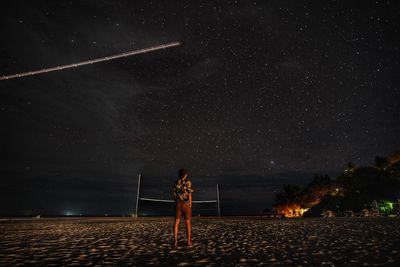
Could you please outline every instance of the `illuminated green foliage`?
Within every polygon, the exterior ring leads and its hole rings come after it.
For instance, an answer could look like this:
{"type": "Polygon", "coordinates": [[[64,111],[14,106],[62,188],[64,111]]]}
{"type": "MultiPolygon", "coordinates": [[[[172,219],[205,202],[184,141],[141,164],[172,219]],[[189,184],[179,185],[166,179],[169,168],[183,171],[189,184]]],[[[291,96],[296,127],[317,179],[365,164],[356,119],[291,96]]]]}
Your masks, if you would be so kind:
{"type": "Polygon", "coordinates": [[[387,214],[391,213],[394,209],[394,203],[390,201],[386,200],[381,200],[380,202],[379,200],[378,207],[380,212],[387,214]]]}

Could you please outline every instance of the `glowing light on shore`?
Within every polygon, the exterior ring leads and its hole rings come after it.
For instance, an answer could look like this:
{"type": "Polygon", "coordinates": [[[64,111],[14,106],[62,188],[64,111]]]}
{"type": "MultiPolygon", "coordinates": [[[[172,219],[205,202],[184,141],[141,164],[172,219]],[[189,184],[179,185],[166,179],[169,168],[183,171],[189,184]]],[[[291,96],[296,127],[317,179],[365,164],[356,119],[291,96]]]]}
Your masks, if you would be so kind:
{"type": "Polygon", "coordinates": [[[309,208],[303,208],[297,203],[291,203],[293,204],[280,205],[276,207],[275,208],[275,212],[278,214],[280,214],[287,218],[301,218],[303,215],[309,208]]]}

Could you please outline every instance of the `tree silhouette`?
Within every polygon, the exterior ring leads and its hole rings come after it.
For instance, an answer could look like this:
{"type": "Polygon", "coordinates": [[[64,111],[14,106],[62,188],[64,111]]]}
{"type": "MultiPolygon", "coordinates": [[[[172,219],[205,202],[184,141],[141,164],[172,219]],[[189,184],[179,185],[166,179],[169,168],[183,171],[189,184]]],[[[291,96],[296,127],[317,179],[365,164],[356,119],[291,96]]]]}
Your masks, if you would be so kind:
{"type": "Polygon", "coordinates": [[[357,168],[357,167],[354,163],[350,162],[348,162],[345,168],[344,173],[344,174],[348,176],[352,175],[357,168]]]}
{"type": "Polygon", "coordinates": [[[376,156],[375,159],[375,166],[380,169],[385,170],[388,166],[389,168],[390,163],[388,159],[385,157],[376,156]]]}
{"type": "Polygon", "coordinates": [[[283,187],[283,192],[276,195],[276,199],[275,199],[277,204],[287,204],[292,203],[296,201],[299,201],[301,190],[301,189],[298,185],[294,185],[286,184],[283,187]]]}
{"type": "Polygon", "coordinates": [[[339,214],[343,214],[347,210],[358,212],[366,208],[370,210],[372,203],[390,203],[396,203],[400,197],[400,152],[389,157],[375,157],[375,166],[371,167],[357,167],[353,162],[348,162],[343,173],[334,180],[331,180],[329,176],[315,175],[309,185],[302,190],[298,185],[284,185],[283,192],[276,195],[276,207],[282,207],[297,204],[304,208],[310,208],[303,216],[319,216],[325,210],[331,210],[339,214]]]}

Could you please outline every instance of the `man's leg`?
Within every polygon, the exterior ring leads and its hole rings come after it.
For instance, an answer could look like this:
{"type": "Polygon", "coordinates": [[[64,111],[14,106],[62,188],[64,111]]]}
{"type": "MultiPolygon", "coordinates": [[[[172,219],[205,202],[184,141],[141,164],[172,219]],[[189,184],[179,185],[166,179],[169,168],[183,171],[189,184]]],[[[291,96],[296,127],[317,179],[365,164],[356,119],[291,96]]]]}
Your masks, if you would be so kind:
{"type": "Polygon", "coordinates": [[[180,219],[175,218],[177,219],[175,219],[174,228],[174,246],[177,246],[178,242],[178,238],[177,240],[178,234],[178,230],[180,219]]]}
{"type": "Polygon", "coordinates": [[[175,220],[173,232],[174,236],[174,246],[177,247],[178,243],[178,229],[180,221],[180,219],[182,215],[181,203],[178,202],[174,204],[176,204],[175,211],[176,212],[175,216],[175,220]]]}
{"type": "Polygon", "coordinates": [[[187,238],[188,246],[191,246],[192,245],[191,238],[191,223],[190,219],[186,220],[185,219],[186,224],[187,234],[187,238]]]}

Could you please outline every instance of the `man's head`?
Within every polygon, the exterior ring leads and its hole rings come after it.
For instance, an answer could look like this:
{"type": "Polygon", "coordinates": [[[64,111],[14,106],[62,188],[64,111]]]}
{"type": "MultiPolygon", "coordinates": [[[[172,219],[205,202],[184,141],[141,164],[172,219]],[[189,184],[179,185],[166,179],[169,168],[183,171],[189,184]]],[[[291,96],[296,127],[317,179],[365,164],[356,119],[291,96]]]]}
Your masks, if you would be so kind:
{"type": "Polygon", "coordinates": [[[180,170],[179,168],[178,174],[179,178],[183,179],[187,177],[187,170],[183,168],[181,168],[180,170]]]}

